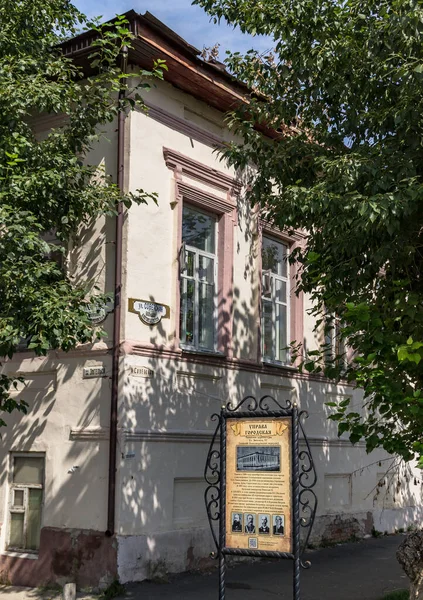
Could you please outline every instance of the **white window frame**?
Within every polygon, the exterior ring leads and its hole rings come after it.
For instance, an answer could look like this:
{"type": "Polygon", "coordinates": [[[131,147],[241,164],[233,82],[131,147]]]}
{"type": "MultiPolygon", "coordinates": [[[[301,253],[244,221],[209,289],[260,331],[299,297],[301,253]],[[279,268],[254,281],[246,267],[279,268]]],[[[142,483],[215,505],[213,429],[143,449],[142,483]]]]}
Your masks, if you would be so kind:
{"type": "MultiPolygon", "coordinates": [[[[325,323],[325,328],[327,328],[325,335],[325,346],[327,346],[326,355],[326,362],[328,363],[335,362],[344,369],[347,367],[347,347],[344,339],[341,339],[340,335],[341,321],[339,317],[335,316],[330,325],[325,323]]],[[[330,318],[328,314],[326,318],[330,318]]]]}
{"type": "Polygon", "coordinates": [[[278,305],[286,307],[286,334],[287,346],[289,346],[290,340],[291,319],[290,282],[290,270],[289,257],[290,247],[288,243],[282,240],[271,236],[264,233],[262,237],[261,252],[263,251],[264,243],[265,239],[269,240],[286,248],[287,274],[284,276],[273,273],[270,269],[266,270],[262,270],[261,307],[261,350],[262,362],[270,364],[285,365],[290,364],[290,354],[289,347],[286,353],[286,359],[282,360],[265,356],[264,349],[265,338],[264,333],[264,305],[271,303],[272,307],[272,344],[278,353],[280,348],[279,339],[279,332],[277,326],[276,309],[278,305]],[[286,284],[286,301],[282,302],[276,300],[276,280],[286,284]],[[269,299],[268,294],[272,297],[269,299]]]}
{"type": "Polygon", "coordinates": [[[217,215],[203,210],[189,203],[184,203],[184,205],[197,212],[205,215],[213,220],[215,232],[215,253],[210,253],[189,245],[184,242],[182,243],[179,254],[180,259],[179,270],[181,286],[180,297],[181,308],[182,310],[183,297],[186,293],[187,281],[194,281],[194,323],[193,342],[189,343],[181,341],[186,337],[186,323],[187,315],[185,311],[183,321],[180,319],[180,347],[184,350],[190,350],[215,353],[217,350],[217,333],[218,311],[217,301],[218,271],[218,259],[219,221],[217,215]],[[199,276],[200,260],[200,256],[214,260],[213,284],[214,288],[213,301],[213,344],[212,348],[201,346],[199,342],[199,285],[202,281],[199,276]],[[185,253],[188,252],[194,254],[194,274],[192,277],[184,274],[185,268],[185,253]]]}
{"type": "Polygon", "coordinates": [[[45,454],[41,453],[28,453],[14,452],[10,454],[9,500],[8,505],[6,548],[6,552],[15,552],[20,554],[24,553],[37,555],[40,550],[29,549],[25,547],[21,548],[10,545],[11,523],[11,515],[15,513],[24,514],[24,524],[23,528],[25,545],[27,545],[27,535],[29,500],[29,489],[41,489],[43,492],[41,505],[40,528],[41,532],[42,524],[44,503],[45,477],[45,454]],[[20,484],[14,483],[14,458],[41,458],[44,460],[43,477],[43,484],[20,484]],[[15,490],[23,490],[24,499],[23,506],[14,506],[14,500],[15,490]]]}

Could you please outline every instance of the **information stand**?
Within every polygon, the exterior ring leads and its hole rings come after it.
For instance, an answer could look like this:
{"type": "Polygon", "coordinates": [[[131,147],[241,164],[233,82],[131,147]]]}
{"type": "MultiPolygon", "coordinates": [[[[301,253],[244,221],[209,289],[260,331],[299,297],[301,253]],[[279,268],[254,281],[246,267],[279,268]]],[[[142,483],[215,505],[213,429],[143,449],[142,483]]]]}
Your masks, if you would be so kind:
{"type": "Polygon", "coordinates": [[[293,560],[293,600],[300,600],[300,569],[310,567],[310,562],[301,560],[310,535],[317,508],[317,498],[313,489],[317,479],[310,448],[302,423],[302,418],[308,416],[306,411],[299,412],[296,404],[286,401],[283,406],[273,397],[267,395],[258,400],[252,396],[247,396],[235,406],[230,403],[222,407],[220,414],[213,414],[212,419],[218,422],[210,447],[205,468],[205,478],[208,485],[205,492],[205,502],[211,530],[217,551],[212,557],[219,559],[219,600],[225,600],[225,584],[226,556],[231,555],[293,560]],[[218,523],[218,533],[214,530],[218,523]]]}

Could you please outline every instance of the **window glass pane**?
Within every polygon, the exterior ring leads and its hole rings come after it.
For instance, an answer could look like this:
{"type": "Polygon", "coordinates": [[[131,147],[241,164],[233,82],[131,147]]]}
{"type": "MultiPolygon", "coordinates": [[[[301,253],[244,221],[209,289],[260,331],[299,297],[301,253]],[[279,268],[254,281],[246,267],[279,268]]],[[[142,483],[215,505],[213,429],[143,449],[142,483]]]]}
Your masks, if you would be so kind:
{"type": "Polygon", "coordinates": [[[24,503],[24,490],[14,490],[14,497],[13,506],[16,506],[23,507],[24,503]]]}
{"type": "Polygon", "coordinates": [[[209,284],[201,283],[199,287],[199,345],[204,348],[210,349],[214,349],[214,286],[209,284]]]}
{"type": "Polygon", "coordinates": [[[194,275],[195,263],[195,254],[191,252],[187,251],[185,251],[185,268],[183,272],[186,276],[191,277],[195,276],[194,275]]]}
{"type": "Polygon", "coordinates": [[[40,538],[41,520],[42,494],[42,489],[29,489],[28,511],[27,518],[27,549],[37,550],[39,547],[40,538]]]}
{"type": "Polygon", "coordinates": [[[9,542],[9,546],[15,548],[24,548],[24,513],[11,513],[10,530],[9,542]]]}
{"type": "Polygon", "coordinates": [[[287,286],[286,282],[278,279],[275,279],[275,298],[276,302],[286,303],[287,301],[287,286]]]}
{"type": "Polygon", "coordinates": [[[272,303],[264,301],[263,304],[262,332],[263,340],[263,355],[265,359],[275,360],[274,344],[273,339],[273,325],[272,303]]]}
{"type": "Polygon", "coordinates": [[[41,457],[20,457],[14,456],[14,472],[13,479],[14,483],[23,484],[43,484],[43,473],[44,459],[41,457]]]}
{"type": "Polygon", "coordinates": [[[280,305],[276,305],[277,336],[277,347],[278,353],[277,360],[282,362],[286,362],[288,358],[287,351],[287,310],[286,306],[280,305]]]}
{"type": "Polygon", "coordinates": [[[193,280],[181,279],[181,300],[180,307],[181,305],[180,320],[181,342],[185,344],[194,344],[194,316],[195,294],[195,284],[193,280]]]}
{"type": "Polygon", "coordinates": [[[184,242],[188,245],[210,253],[215,253],[215,231],[216,223],[214,218],[185,205],[183,209],[182,240],[184,242]]]}
{"type": "Polygon", "coordinates": [[[325,331],[324,342],[326,346],[325,351],[325,355],[327,360],[332,360],[333,343],[334,342],[333,337],[333,332],[332,328],[325,327],[325,331]]]}
{"type": "Polygon", "coordinates": [[[214,283],[214,259],[199,255],[199,279],[204,280],[212,284],[214,283]]]}
{"type": "Polygon", "coordinates": [[[263,272],[262,281],[262,295],[270,299],[272,293],[273,279],[270,272],[266,271],[267,272],[263,272]]]}
{"type": "Polygon", "coordinates": [[[264,237],[262,247],[262,271],[271,270],[271,272],[281,276],[287,277],[287,247],[280,242],[264,237]]]}

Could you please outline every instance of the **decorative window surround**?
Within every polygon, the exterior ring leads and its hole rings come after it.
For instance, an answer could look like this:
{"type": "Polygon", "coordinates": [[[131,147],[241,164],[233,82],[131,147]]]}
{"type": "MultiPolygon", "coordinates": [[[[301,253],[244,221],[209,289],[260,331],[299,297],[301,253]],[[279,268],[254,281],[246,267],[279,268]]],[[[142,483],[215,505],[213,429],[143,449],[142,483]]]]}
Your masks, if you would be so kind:
{"type": "MultiPolygon", "coordinates": [[[[289,264],[290,294],[290,340],[287,342],[294,341],[303,343],[304,319],[304,294],[301,292],[298,296],[294,293],[300,266],[296,264],[292,265],[289,264]]],[[[289,235],[275,227],[258,217],[258,232],[261,249],[263,236],[270,236],[287,244],[290,253],[297,247],[305,243],[305,236],[302,232],[296,231],[289,235]]],[[[260,319],[258,353],[261,362],[261,339],[262,335],[261,328],[261,317],[260,319]]],[[[258,267],[261,275],[262,268],[260,251],[258,255],[259,264],[258,267]]],[[[260,290],[260,316],[262,313],[262,303],[261,298],[262,294],[260,290]]],[[[262,277],[260,276],[259,281],[262,286],[262,277]]],[[[265,363],[270,365],[273,363],[265,363]]]]}
{"type": "Polygon", "coordinates": [[[217,214],[230,213],[236,208],[234,203],[226,201],[219,197],[181,181],[176,181],[176,196],[175,201],[178,202],[185,200],[190,204],[198,206],[204,209],[217,214]]]}
{"type": "Polygon", "coordinates": [[[242,187],[242,183],[231,176],[223,172],[203,164],[174,150],[167,148],[163,148],[163,152],[166,165],[169,169],[173,170],[175,174],[175,179],[181,180],[182,176],[185,175],[227,193],[228,202],[234,205],[236,196],[240,193],[242,187]]]}
{"type": "MultiPolygon", "coordinates": [[[[217,254],[218,260],[217,289],[217,352],[232,357],[233,296],[234,228],[237,224],[236,205],[236,195],[240,192],[241,184],[230,176],[171,149],[164,148],[163,152],[166,166],[173,171],[175,184],[175,196],[171,207],[177,210],[177,241],[176,256],[179,256],[182,240],[182,214],[184,202],[214,214],[217,218],[218,230],[217,254]],[[183,180],[184,176],[195,180],[225,193],[226,197],[224,198],[198,188],[183,180]]],[[[179,317],[175,323],[175,344],[179,345],[180,335],[179,326],[179,317]]],[[[176,293],[176,306],[180,306],[180,291],[178,286],[176,293]]]]}

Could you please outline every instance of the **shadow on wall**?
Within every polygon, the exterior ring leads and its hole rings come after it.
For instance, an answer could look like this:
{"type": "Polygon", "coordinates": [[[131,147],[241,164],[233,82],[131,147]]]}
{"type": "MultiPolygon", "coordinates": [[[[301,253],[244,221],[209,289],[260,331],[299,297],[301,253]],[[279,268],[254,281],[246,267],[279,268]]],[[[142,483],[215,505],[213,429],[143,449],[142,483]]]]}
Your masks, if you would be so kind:
{"type": "MultiPolygon", "coordinates": [[[[220,328],[227,329],[231,321],[228,309],[233,301],[233,355],[243,360],[237,363],[217,357],[207,357],[167,350],[152,352],[139,344],[124,359],[124,374],[120,396],[120,498],[118,509],[119,537],[119,575],[123,581],[151,579],[165,574],[205,566],[209,552],[214,550],[205,511],[203,473],[210,442],[215,426],[210,417],[229,401],[236,403],[249,394],[259,397],[269,393],[281,401],[296,398],[301,408],[307,410],[310,416],[306,425],[319,477],[317,492],[320,502],[314,542],[328,538],[338,541],[370,534],[373,528],[377,499],[373,500],[379,471],[383,472],[386,455],[380,451],[367,458],[363,444],[352,447],[347,439],[337,440],[337,424],[326,420],[330,410],[324,402],[353,394],[350,387],[338,387],[319,377],[303,376],[288,369],[276,369],[256,364],[259,352],[258,319],[259,282],[257,272],[258,240],[250,220],[254,217],[246,213],[238,224],[238,236],[243,235],[250,252],[241,259],[241,244],[235,245],[236,266],[244,261],[243,279],[250,291],[248,302],[242,288],[234,285],[232,299],[223,299],[218,309],[220,328]],[[145,367],[147,372],[143,377],[135,377],[132,367],[145,367]]],[[[161,322],[150,328],[140,322],[135,332],[130,332],[131,339],[146,339],[149,330],[151,347],[164,338],[171,347],[173,340],[161,322]]],[[[421,517],[420,509],[412,509],[409,515],[402,515],[397,507],[391,517],[391,530],[408,525],[407,519],[413,513],[413,519],[421,517]]],[[[401,506],[414,506],[420,497],[421,483],[402,494],[401,506]]],[[[361,403],[358,395],[353,402],[361,403]]]]}
{"type": "MultiPolygon", "coordinates": [[[[29,403],[28,416],[14,413],[7,417],[7,427],[2,430],[0,441],[0,490],[7,490],[10,465],[9,452],[37,452],[45,454],[44,500],[39,554],[37,559],[0,554],[0,583],[34,586],[55,585],[75,581],[79,587],[105,587],[116,578],[117,548],[116,539],[105,537],[107,506],[108,467],[108,431],[110,415],[111,369],[110,347],[101,343],[66,355],[52,352],[46,358],[34,358],[32,354],[23,352],[4,365],[11,370],[17,368],[26,375],[27,385],[21,396],[29,403]],[[82,376],[84,365],[105,365],[106,376],[100,379],[84,380],[82,376]]],[[[114,239],[114,220],[108,219],[96,227],[96,236],[89,227],[81,229],[78,241],[80,245],[70,253],[70,272],[85,279],[90,279],[102,289],[113,290],[114,245],[109,242],[114,239]]],[[[6,503],[7,497],[3,495],[3,521],[0,525],[4,542],[9,512],[6,503]]],[[[111,339],[112,320],[109,316],[104,326],[111,339]]]]}
{"type": "MultiPolygon", "coordinates": [[[[330,410],[325,404],[330,395],[337,397],[352,393],[350,388],[343,391],[316,377],[304,377],[292,371],[259,366],[258,308],[259,286],[256,264],[258,244],[247,217],[245,229],[238,223],[238,233],[248,242],[250,250],[244,261],[243,280],[252,291],[250,305],[243,297],[243,290],[235,285],[232,298],[221,300],[219,327],[229,333],[230,320],[229,307],[233,301],[233,354],[243,362],[226,361],[223,357],[203,357],[163,350],[148,352],[140,345],[131,355],[122,356],[119,398],[118,472],[116,502],[117,537],[105,537],[107,508],[111,357],[110,348],[96,358],[106,366],[106,377],[87,383],[81,376],[82,367],[92,355],[73,355],[64,361],[53,356],[42,361],[43,370],[56,371],[60,394],[37,392],[31,399],[29,416],[13,415],[0,443],[0,449],[6,460],[9,450],[46,452],[45,504],[38,561],[0,555],[0,581],[26,585],[54,585],[74,580],[79,587],[106,586],[119,575],[123,581],[153,578],[165,572],[179,571],[205,566],[210,551],[214,550],[204,507],[204,466],[215,425],[210,417],[229,401],[235,403],[247,395],[273,395],[281,402],[295,397],[310,416],[306,425],[319,477],[317,492],[320,505],[314,540],[339,540],[370,533],[375,524],[374,515],[386,515],[392,529],[408,526],[396,503],[399,496],[402,507],[414,507],[420,500],[421,483],[411,480],[397,494],[390,509],[379,503],[384,494],[378,486],[378,474],[383,473],[386,455],[377,452],[374,459],[366,457],[363,446],[352,447],[346,439],[332,444],[322,438],[336,439],[336,424],[326,420],[330,410]],[[133,366],[146,367],[151,374],[137,379],[130,371],[133,366]]],[[[103,226],[102,236],[91,245],[91,256],[96,264],[81,268],[85,278],[101,272],[106,289],[113,289],[113,245],[106,245],[107,259],[104,263],[104,245],[113,238],[111,222],[103,226]]],[[[168,334],[160,323],[149,331],[151,345],[168,334]]],[[[146,339],[146,325],[140,323],[132,339],[146,339]]],[[[86,256],[74,251],[73,264],[85,264],[86,256]]],[[[7,470],[0,471],[0,487],[6,486],[7,470]]],[[[420,507],[409,511],[414,517],[422,518],[420,507]]],[[[110,334],[110,317],[105,325],[110,334]]],[[[234,248],[239,260],[240,246],[234,248]]]]}

